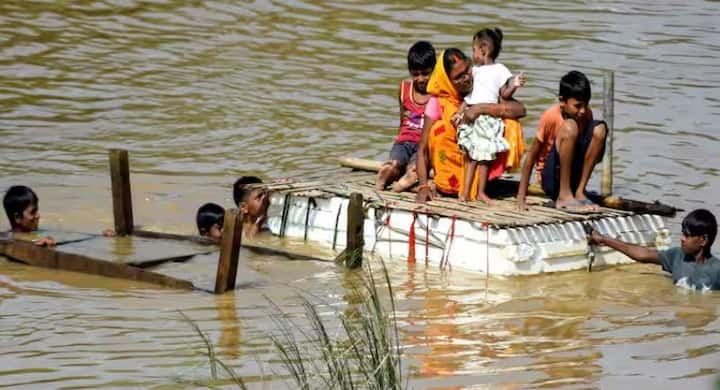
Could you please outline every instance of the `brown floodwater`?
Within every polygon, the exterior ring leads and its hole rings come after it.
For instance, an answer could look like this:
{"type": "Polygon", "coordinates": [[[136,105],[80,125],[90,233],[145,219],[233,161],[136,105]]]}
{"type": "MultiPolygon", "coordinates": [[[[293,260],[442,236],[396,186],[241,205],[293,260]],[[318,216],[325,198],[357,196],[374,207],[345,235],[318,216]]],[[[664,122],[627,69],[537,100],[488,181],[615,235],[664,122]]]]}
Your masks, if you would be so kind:
{"type": "MultiPolygon", "coordinates": [[[[2,0],[0,12],[0,191],[16,183],[32,186],[40,196],[43,228],[95,233],[113,224],[106,149],[117,146],[130,150],[136,223],[164,231],[192,233],[195,208],[208,200],[231,206],[231,184],[238,175],[255,174],[267,178],[333,173],[338,156],[384,159],[397,131],[397,81],[406,76],[405,50],[417,39],[430,39],[438,48],[456,46],[469,51],[471,35],[481,26],[502,26],[506,35],[500,59],[513,71],[526,71],[529,84],[516,95],[526,104],[525,136],[532,136],[541,111],[553,102],[559,77],[570,69],[584,70],[593,81],[595,109],[601,113],[602,69],[615,69],[615,191],[619,196],[661,201],[689,210],[702,206],[719,213],[720,121],[720,3],[716,1],[614,1],[426,2],[378,3],[367,1],[62,1],[2,0]]],[[[589,388],[711,388],[720,370],[720,293],[698,293],[675,287],[656,266],[633,265],[581,272],[503,279],[389,261],[389,271],[396,297],[401,336],[411,388],[517,388],[540,387],[589,388]]],[[[271,301],[290,314],[303,313],[298,293],[307,294],[329,320],[351,300],[348,285],[357,276],[329,262],[292,260],[242,251],[237,291],[222,296],[165,289],[130,282],[29,267],[0,259],[0,388],[146,388],[165,389],[201,387],[210,377],[201,341],[178,311],[185,313],[208,334],[219,355],[254,388],[290,388],[269,337],[273,327],[271,301]]],[[[201,257],[174,270],[210,284],[213,271],[201,257]]],[[[326,252],[311,247],[302,249],[326,257],[326,252]]],[[[669,221],[676,235],[679,219],[669,221]]],[[[272,243],[297,248],[297,243],[272,243]]]]}

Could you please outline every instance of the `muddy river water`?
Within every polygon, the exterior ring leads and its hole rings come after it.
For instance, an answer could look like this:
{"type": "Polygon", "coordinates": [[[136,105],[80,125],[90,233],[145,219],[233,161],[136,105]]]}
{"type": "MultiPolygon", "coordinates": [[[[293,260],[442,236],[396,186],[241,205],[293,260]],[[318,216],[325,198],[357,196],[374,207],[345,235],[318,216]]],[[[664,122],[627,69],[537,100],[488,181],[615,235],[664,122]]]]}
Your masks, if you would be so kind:
{"type": "MultiPolygon", "coordinates": [[[[130,150],[136,222],[165,231],[192,233],[195,208],[208,200],[231,206],[231,184],[239,174],[256,174],[268,179],[334,172],[338,156],[384,159],[397,131],[397,81],[406,76],[405,50],[417,39],[430,39],[438,48],[457,46],[469,52],[472,33],[484,26],[501,26],[506,34],[500,60],[514,71],[526,71],[529,84],[515,95],[526,104],[525,136],[532,136],[541,111],[554,101],[558,79],[571,68],[585,71],[594,83],[593,107],[600,107],[603,69],[615,70],[615,192],[620,196],[665,202],[687,210],[703,206],[720,213],[720,129],[720,38],[718,1],[532,1],[504,2],[412,1],[393,3],[357,1],[48,1],[4,0],[0,2],[0,191],[16,183],[32,186],[41,198],[42,227],[95,233],[113,224],[106,148],[121,147],[130,150]]],[[[711,388],[720,370],[720,293],[698,293],[675,287],[657,267],[632,265],[599,270],[503,279],[457,271],[447,272],[398,262],[389,262],[411,388],[516,388],[539,387],[596,388],[711,388]]],[[[182,311],[207,332],[219,355],[253,388],[290,388],[267,333],[272,329],[269,299],[291,314],[302,312],[297,293],[310,295],[328,317],[346,303],[352,273],[327,262],[297,261],[242,251],[238,290],[221,296],[164,289],[122,281],[29,267],[0,259],[0,388],[196,388],[210,377],[201,341],[177,311],[182,311]]],[[[187,265],[185,272],[210,275],[203,263],[187,265]]],[[[678,219],[669,221],[677,242],[678,219]]]]}

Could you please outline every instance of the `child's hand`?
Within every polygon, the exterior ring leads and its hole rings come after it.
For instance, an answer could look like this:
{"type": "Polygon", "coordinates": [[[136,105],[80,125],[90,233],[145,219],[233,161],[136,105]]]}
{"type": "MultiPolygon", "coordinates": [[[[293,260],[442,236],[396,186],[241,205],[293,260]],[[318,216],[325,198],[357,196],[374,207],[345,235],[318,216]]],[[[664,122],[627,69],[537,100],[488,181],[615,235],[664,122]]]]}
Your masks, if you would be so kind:
{"type": "Polygon", "coordinates": [[[583,228],[586,234],[587,240],[588,240],[588,244],[592,245],[596,245],[601,243],[603,236],[588,223],[583,223],[583,228]]]}
{"type": "Polygon", "coordinates": [[[56,242],[54,238],[50,236],[47,236],[43,238],[35,241],[34,240],[34,245],[39,246],[45,246],[49,247],[57,245],[56,244],[56,242]]]}
{"type": "Polygon", "coordinates": [[[105,237],[114,237],[116,236],[116,232],[112,229],[108,228],[102,231],[102,235],[105,237]]]}
{"type": "Polygon", "coordinates": [[[514,77],[512,81],[512,86],[516,88],[522,87],[525,85],[526,81],[526,77],[524,72],[521,72],[521,73],[515,76],[514,77]]]}
{"type": "Polygon", "coordinates": [[[464,110],[460,110],[454,114],[451,119],[453,125],[456,129],[462,122],[464,117],[464,110]]]}

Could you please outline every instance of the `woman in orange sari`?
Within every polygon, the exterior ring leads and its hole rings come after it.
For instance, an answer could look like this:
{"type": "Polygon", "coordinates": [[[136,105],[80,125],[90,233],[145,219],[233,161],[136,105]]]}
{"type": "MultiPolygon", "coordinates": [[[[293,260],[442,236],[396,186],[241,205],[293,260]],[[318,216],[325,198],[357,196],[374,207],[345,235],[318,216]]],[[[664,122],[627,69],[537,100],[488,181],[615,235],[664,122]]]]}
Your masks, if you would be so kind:
{"type": "MultiPolygon", "coordinates": [[[[444,195],[456,195],[462,192],[464,183],[464,153],[457,144],[457,129],[453,118],[458,111],[464,96],[472,91],[473,81],[469,59],[460,49],[450,48],[441,53],[428,83],[428,93],[433,95],[426,108],[422,138],[418,148],[417,169],[419,183],[417,201],[421,203],[432,199],[428,178],[428,174],[430,167],[435,171],[434,181],[437,192],[444,195]]],[[[524,147],[521,127],[516,120],[525,116],[524,104],[513,100],[494,104],[483,104],[473,105],[463,113],[463,121],[471,122],[479,115],[483,114],[501,117],[505,119],[506,130],[505,137],[510,144],[510,151],[500,154],[491,166],[488,181],[498,177],[508,168],[513,169],[519,166],[524,147]]],[[[471,190],[471,200],[477,195],[477,176],[471,190]]]]}

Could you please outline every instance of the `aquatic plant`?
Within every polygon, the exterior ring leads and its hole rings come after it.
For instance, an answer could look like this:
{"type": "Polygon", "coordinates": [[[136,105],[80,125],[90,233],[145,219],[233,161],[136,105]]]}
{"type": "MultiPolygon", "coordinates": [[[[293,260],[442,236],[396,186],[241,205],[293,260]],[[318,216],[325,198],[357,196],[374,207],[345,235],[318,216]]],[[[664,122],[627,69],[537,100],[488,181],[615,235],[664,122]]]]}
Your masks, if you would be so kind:
{"type": "Polygon", "coordinates": [[[183,320],[189,324],[202,340],[206,349],[206,355],[208,358],[212,383],[204,384],[209,387],[214,387],[213,384],[223,382],[229,382],[236,385],[241,389],[247,389],[246,385],[240,377],[236,374],[234,370],[217,357],[214,346],[210,338],[206,335],[195,321],[194,321],[183,312],[179,310],[178,311],[183,320]],[[227,378],[223,379],[218,376],[218,366],[222,369],[227,376],[227,378]]]}
{"type": "Polygon", "coordinates": [[[345,313],[336,313],[340,323],[335,337],[330,336],[330,330],[322,318],[317,305],[309,301],[307,297],[300,295],[306,318],[310,323],[310,332],[306,331],[305,327],[292,321],[274,304],[276,313],[273,317],[279,331],[272,335],[272,340],[280,354],[283,364],[299,389],[353,389],[357,388],[378,389],[402,389],[402,361],[392,288],[385,264],[381,260],[383,281],[388,288],[390,307],[387,311],[377,286],[376,277],[370,265],[366,263],[360,283],[352,288],[355,295],[360,298],[358,303],[352,304],[345,313]],[[296,332],[303,336],[299,341],[295,336],[296,332]]]}
{"type": "MultiPolygon", "coordinates": [[[[390,306],[386,309],[373,268],[368,264],[364,264],[362,278],[351,287],[354,302],[342,313],[335,313],[340,322],[335,337],[331,336],[329,326],[322,318],[318,304],[311,302],[305,295],[299,294],[305,314],[304,318],[310,322],[310,329],[289,319],[289,315],[283,312],[277,304],[268,299],[274,308],[273,319],[278,329],[271,338],[290,377],[296,384],[292,387],[304,390],[319,389],[354,389],[359,388],[377,390],[394,389],[399,390],[403,388],[401,349],[391,282],[384,262],[380,259],[382,270],[382,282],[387,286],[390,306]],[[299,334],[303,337],[298,339],[295,334],[299,334]]],[[[213,343],[197,324],[183,312],[178,312],[202,340],[206,351],[212,381],[203,385],[210,387],[223,383],[235,384],[243,390],[247,386],[234,370],[217,357],[213,343]],[[221,369],[228,378],[223,378],[218,374],[221,369]]]]}

